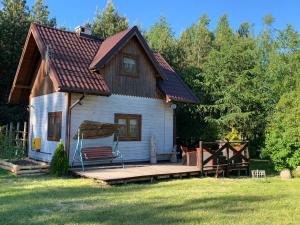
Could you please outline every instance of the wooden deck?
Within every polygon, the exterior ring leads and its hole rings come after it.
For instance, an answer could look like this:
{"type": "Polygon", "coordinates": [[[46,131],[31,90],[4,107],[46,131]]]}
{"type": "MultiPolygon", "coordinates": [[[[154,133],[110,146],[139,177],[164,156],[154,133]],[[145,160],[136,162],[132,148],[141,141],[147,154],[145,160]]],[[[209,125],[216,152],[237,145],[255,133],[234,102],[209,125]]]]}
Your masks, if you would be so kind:
{"type": "Polygon", "coordinates": [[[200,176],[200,170],[195,166],[186,166],[179,164],[173,164],[170,163],[166,164],[157,164],[153,165],[149,164],[131,165],[125,165],[125,169],[118,167],[119,168],[101,167],[87,167],[84,172],[79,168],[74,168],[70,170],[77,176],[92,178],[97,180],[103,183],[112,184],[126,183],[130,182],[149,181],[164,179],[179,178],[193,176],[200,176]]]}

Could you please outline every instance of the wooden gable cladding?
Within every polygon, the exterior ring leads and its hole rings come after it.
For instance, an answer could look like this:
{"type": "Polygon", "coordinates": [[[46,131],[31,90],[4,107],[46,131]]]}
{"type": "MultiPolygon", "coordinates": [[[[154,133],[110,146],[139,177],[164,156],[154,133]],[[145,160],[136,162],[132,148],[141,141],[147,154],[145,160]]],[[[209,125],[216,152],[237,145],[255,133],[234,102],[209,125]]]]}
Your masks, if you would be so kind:
{"type": "Polygon", "coordinates": [[[156,86],[157,73],[154,67],[147,56],[144,50],[141,46],[136,37],[133,37],[104,67],[99,73],[103,74],[112,94],[116,94],[125,95],[147,97],[152,98],[156,98],[160,95],[157,95],[157,84],[156,86]],[[122,60],[124,55],[131,55],[137,59],[138,71],[136,76],[130,76],[122,74],[121,68],[122,60]]]}
{"type": "Polygon", "coordinates": [[[31,97],[35,97],[44,95],[52,93],[56,92],[52,81],[49,75],[46,74],[45,69],[45,62],[44,60],[40,60],[36,69],[34,76],[35,77],[33,81],[30,98],[31,97]]]}

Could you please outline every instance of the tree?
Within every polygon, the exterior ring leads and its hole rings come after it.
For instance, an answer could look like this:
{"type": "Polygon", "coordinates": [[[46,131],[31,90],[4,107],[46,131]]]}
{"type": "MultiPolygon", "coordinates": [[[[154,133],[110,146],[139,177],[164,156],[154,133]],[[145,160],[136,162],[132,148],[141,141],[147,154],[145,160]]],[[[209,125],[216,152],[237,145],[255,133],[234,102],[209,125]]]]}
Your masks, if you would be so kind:
{"type": "Polygon", "coordinates": [[[30,14],[30,19],[32,22],[39,23],[37,24],[53,27],[57,26],[56,25],[56,18],[53,18],[49,19],[49,13],[48,6],[43,4],[43,0],[35,0],[35,2],[33,6],[32,7],[30,14]]]}
{"type": "Polygon", "coordinates": [[[242,23],[238,29],[238,31],[237,32],[240,37],[246,37],[246,38],[250,37],[251,32],[250,29],[251,28],[249,23],[245,22],[246,23],[242,23]]]}
{"type": "Polygon", "coordinates": [[[6,105],[8,96],[14,77],[18,63],[22,50],[27,32],[30,24],[29,17],[29,11],[26,5],[26,1],[22,0],[2,0],[3,7],[0,11],[0,53],[0,87],[1,91],[0,94],[0,123],[2,123],[16,120],[24,117],[26,112],[23,107],[10,107],[6,105]]]}
{"type": "Polygon", "coordinates": [[[7,122],[25,119],[27,115],[26,106],[8,106],[7,104],[8,96],[22,51],[25,40],[29,27],[31,21],[33,21],[44,25],[53,26],[55,25],[55,19],[48,19],[49,12],[47,6],[40,0],[36,1],[31,11],[27,8],[25,0],[2,0],[3,7],[0,11],[0,53],[0,90],[1,88],[0,97],[0,123],[7,123],[7,122]]]}
{"type": "MultiPolygon", "coordinates": [[[[203,66],[206,61],[209,54],[212,49],[212,42],[214,38],[213,34],[209,31],[208,27],[210,21],[206,13],[200,17],[198,21],[183,31],[179,39],[180,53],[180,59],[179,70],[182,78],[193,90],[195,94],[199,97],[201,104],[206,104],[209,97],[204,91],[203,86],[203,66]]],[[[192,144],[198,141],[199,138],[203,140],[216,140],[216,129],[205,121],[204,118],[208,115],[198,105],[184,104],[179,104],[176,115],[177,119],[177,126],[178,130],[177,133],[185,144],[192,144]]]]}
{"type": "Polygon", "coordinates": [[[96,15],[93,22],[93,35],[94,35],[101,38],[106,38],[115,34],[128,28],[128,22],[126,17],[122,17],[119,13],[115,8],[111,0],[108,0],[106,7],[101,13],[97,9],[96,11],[96,15]]]}
{"type": "Polygon", "coordinates": [[[160,53],[170,64],[176,66],[178,61],[178,50],[176,40],[173,32],[165,17],[160,17],[159,21],[153,24],[148,31],[145,32],[144,35],[150,47],[151,48],[155,51],[160,53]]]}
{"type": "Polygon", "coordinates": [[[214,43],[217,48],[219,48],[221,47],[228,42],[232,41],[233,33],[231,27],[230,29],[228,18],[226,14],[222,16],[221,16],[218,21],[216,30],[215,31],[215,39],[214,43]]]}
{"type": "Polygon", "coordinates": [[[262,157],[266,157],[271,159],[277,171],[280,171],[287,168],[291,169],[295,169],[300,163],[300,95],[299,91],[293,91],[283,95],[280,100],[276,106],[274,113],[271,118],[270,122],[267,128],[266,135],[265,147],[262,152],[262,157]]]}
{"type": "Polygon", "coordinates": [[[216,38],[214,42],[214,48],[210,53],[206,61],[203,66],[203,83],[208,97],[208,102],[202,106],[201,110],[206,110],[209,114],[206,118],[207,121],[215,125],[219,130],[219,138],[224,138],[224,135],[234,128],[241,134],[243,138],[252,140],[264,131],[263,127],[264,114],[263,101],[259,93],[256,92],[257,88],[257,77],[256,68],[258,53],[257,43],[251,37],[247,37],[247,35],[233,34],[228,24],[227,16],[222,16],[219,21],[215,34],[216,38]]]}
{"type": "Polygon", "coordinates": [[[183,55],[182,60],[184,61],[185,65],[194,66],[201,69],[212,47],[212,42],[213,36],[211,32],[210,32],[208,28],[210,21],[207,15],[205,13],[197,22],[183,32],[180,37],[179,43],[182,49],[183,55]]]}

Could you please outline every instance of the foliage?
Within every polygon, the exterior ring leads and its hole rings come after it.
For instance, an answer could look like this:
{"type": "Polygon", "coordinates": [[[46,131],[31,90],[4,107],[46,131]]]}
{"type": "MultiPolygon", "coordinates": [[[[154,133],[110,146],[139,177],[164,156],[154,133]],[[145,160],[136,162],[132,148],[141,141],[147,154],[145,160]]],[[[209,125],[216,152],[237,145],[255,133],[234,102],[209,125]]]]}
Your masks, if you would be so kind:
{"type": "Polygon", "coordinates": [[[31,10],[26,5],[26,0],[2,0],[1,2],[3,6],[0,10],[0,53],[0,90],[1,88],[0,97],[0,123],[3,124],[14,121],[20,120],[24,120],[27,116],[26,106],[22,105],[16,106],[9,106],[7,105],[8,96],[14,77],[21,54],[27,33],[29,28],[29,24],[33,21],[45,25],[54,26],[56,22],[54,18],[49,20],[48,16],[49,14],[48,7],[44,5],[42,0],[37,0],[31,10]]]}
{"type": "Polygon", "coordinates": [[[234,128],[233,127],[229,133],[225,135],[225,139],[229,141],[241,141],[241,137],[237,129],[234,128]]]}
{"type": "Polygon", "coordinates": [[[216,47],[212,50],[203,66],[203,85],[206,93],[209,98],[207,103],[198,109],[209,112],[209,116],[205,119],[217,125],[219,129],[219,136],[223,137],[232,127],[235,127],[244,139],[253,139],[254,135],[261,126],[263,118],[260,118],[263,112],[263,102],[260,94],[256,92],[257,88],[257,75],[255,70],[257,63],[258,51],[257,46],[254,40],[244,36],[232,35],[231,31],[227,26],[223,19],[218,27],[216,35],[217,38],[214,43],[216,47]],[[228,34],[225,33],[227,30],[228,34]]]}
{"type": "Polygon", "coordinates": [[[38,24],[52,27],[56,26],[56,18],[53,18],[49,19],[49,13],[48,6],[43,4],[43,0],[35,0],[35,2],[30,13],[30,20],[33,22],[38,23],[38,24]]]}
{"type": "Polygon", "coordinates": [[[126,17],[122,17],[119,13],[115,8],[111,0],[108,0],[106,7],[102,12],[96,11],[96,15],[93,22],[93,35],[94,35],[100,38],[106,38],[128,28],[128,22],[126,17]]]}
{"type": "Polygon", "coordinates": [[[68,171],[68,165],[69,165],[66,152],[64,149],[64,147],[62,141],[60,140],[54,153],[50,164],[50,173],[57,176],[62,176],[67,175],[68,171]]]}
{"type": "Polygon", "coordinates": [[[165,17],[160,17],[159,21],[153,24],[149,30],[144,33],[144,35],[149,45],[154,51],[158,52],[171,64],[176,66],[178,62],[178,58],[176,57],[180,54],[178,54],[177,44],[172,30],[165,17]]]}
{"type": "Polygon", "coordinates": [[[267,129],[265,147],[262,152],[262,157],[269,157],[274,164],[276,170],[280,171],[287,168],[294,169],[300,165],[300,98],[299,91],[293,91],[283,95],[277,105],[275,111],[270,119],[270,122],[267,129]]]}

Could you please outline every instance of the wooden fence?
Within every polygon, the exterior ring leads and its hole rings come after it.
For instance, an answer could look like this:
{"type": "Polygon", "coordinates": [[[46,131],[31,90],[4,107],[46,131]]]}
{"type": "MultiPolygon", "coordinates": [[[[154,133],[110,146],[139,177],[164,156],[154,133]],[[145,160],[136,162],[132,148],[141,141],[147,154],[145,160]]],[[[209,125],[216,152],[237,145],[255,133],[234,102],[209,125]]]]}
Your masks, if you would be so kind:
{"type": "Polygon", "coordinates": [[[247,141],[237,142],[218,141],[216,142],[206,142],[200,141],[199,146],[197,150],[198,158],[197,164],[202,174],[207,174],[213,171],[217,177],[220,173],[224,175],[228,176],[231,171],[237,171],[240,175],[240,171],[245,171],[248,176],[249,174],[249,159],[250,161],[249,152],[249,144],[247,141]]]}
{"type": "Polygon", "coordinates": [[[23,149],[26,154],[28,135],[28,129],[27,122],[20,122],[14,123],[12,122],[8,124],[3,126],[0,126],[0,134],[7,140],[7,144],[12,146],[16,146],[23,149]]]}

